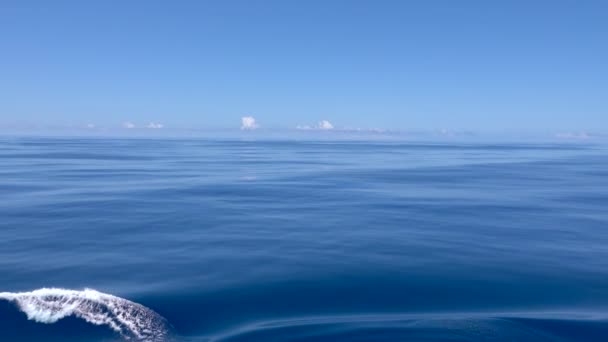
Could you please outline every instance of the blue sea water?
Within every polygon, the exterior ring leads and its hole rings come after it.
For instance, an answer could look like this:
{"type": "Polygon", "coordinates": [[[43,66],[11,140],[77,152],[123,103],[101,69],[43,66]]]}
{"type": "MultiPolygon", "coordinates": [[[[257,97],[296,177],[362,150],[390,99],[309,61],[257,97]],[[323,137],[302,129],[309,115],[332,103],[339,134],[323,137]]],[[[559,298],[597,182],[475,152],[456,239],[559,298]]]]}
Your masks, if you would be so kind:
{"type": "Polygon", "coordinates": [[[608,333],[608,150],[602,145],[541,143],[439,143],[376,141],[66,138],[4,137],[0,139],[0,341],[287,341],[607,341],[608,333]]]}

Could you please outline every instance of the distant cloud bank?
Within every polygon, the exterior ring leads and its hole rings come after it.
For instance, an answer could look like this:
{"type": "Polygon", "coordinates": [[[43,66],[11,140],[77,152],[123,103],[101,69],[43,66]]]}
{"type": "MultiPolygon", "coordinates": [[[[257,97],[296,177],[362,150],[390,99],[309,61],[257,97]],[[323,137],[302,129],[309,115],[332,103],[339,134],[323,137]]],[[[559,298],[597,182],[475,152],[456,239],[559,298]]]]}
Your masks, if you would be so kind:
{"type": "MultiPolygon", "coordinates": [[[[150,122],[145,126],[140,126],[140,128],[144,127],[150,129],[159,129],[164,128],[164,125],[160,123],[156,122],[150,122]]],[[[139,128],[134,123],[127,121],[122,124],[122,127],[126,129],[130,129],[139,128]]]]}
{"type": "Polygon", "coordinates": [[[296,129],[303,130],[330,130],[334,129],[334,127],[332,123],[327,120],[321,120],[318,124],[313,126],[307,125],[300,125],[296,126],[296,129]]]}
{"type": "Polygon", "coordinates": [[[586,132],[582,131],[584,132],[568,132],[558,133],[554,136],[557,138],[564,139],[577,139],[584,140],[594,138],[595,136],[586,132]]]}
{"type": "Polygon", "coordinates": [[[146,126],[146,127],[150,129],[160,129],[164,127],[164,125],[159,123],[151,122],[146,126]]]}
{"type": "Polygon", "coordinates": [[[258,128],[259,128],[259,126],[256,122],[255,118],[251,116],[246,116],[241,118],[241,130],[254,130],[258,128]]]}
{"type": "Polygon", "coordinates": [[[334,129],[334,126],[327,120],[323,120],[319,122],[317,126],[319,128],[317,129],[328,130],[334,129]]]}

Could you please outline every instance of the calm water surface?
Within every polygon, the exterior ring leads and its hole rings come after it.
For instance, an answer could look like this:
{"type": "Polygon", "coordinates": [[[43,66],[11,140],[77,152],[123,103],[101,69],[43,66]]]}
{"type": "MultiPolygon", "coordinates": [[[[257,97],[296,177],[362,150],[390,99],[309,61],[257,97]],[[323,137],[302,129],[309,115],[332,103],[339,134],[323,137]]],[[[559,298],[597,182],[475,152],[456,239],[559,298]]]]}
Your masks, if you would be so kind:
{"type": "Polygon", "coordinates": [[[264,341],[605,341],[608,337],[608,149],[598,145],[566,144],[516,144],[310,141],[30,138],[0,138],[0,293],[0,341],[264,341]]]}

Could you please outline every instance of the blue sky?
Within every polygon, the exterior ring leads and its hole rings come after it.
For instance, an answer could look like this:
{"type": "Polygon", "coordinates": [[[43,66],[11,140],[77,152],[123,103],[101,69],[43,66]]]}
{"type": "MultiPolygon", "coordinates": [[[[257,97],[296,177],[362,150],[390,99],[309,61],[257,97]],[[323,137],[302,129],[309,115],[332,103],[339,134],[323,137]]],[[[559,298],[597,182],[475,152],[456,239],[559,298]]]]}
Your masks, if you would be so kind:
{"type": "Polygon", "coordinates": [[[240,128],[242,116],[253,116],[261,128],[293,128],[328,120],[335,127],[398,129],[403,130],[445,129],[483,131],[608,131],[608,2],[604,1],[292,1],[0,1],[0,126],[29,124],[119,126],[127,122],[143,126],[153,122],[164,127],[240,128]]]}

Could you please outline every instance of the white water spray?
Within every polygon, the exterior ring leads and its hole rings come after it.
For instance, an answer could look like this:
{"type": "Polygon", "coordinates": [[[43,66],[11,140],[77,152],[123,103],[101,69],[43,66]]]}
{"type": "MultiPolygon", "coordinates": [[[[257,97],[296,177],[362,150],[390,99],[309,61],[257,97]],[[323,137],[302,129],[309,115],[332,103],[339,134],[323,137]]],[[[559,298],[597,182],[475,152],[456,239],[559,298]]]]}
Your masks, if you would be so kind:
{"type": "Polygon", "coordinates": [[[72,316],[82,319],[92,324],[107,326],[128,340],[156,342],[166,341],[168,334],[168,323],[163,317],[146,307],[122,298],[89,289],[80,291],[52,288],[45,288],[34,291],[17,293],[0,292],[0,300],[5,300],[13,302],[27,315],[28,319],[41,323],[52,324],[65,317],[72,316]]]}

